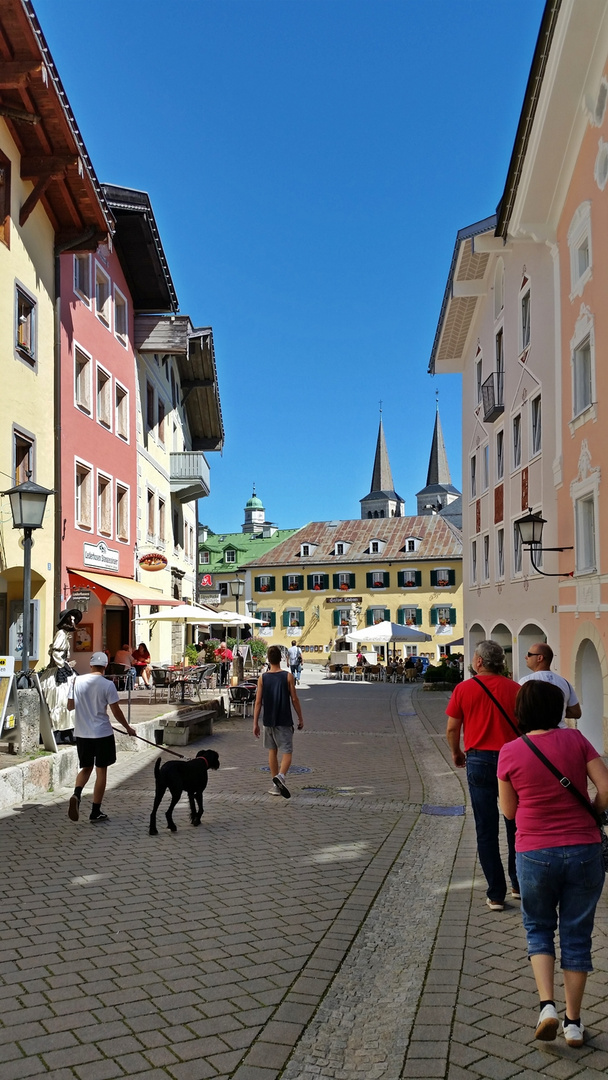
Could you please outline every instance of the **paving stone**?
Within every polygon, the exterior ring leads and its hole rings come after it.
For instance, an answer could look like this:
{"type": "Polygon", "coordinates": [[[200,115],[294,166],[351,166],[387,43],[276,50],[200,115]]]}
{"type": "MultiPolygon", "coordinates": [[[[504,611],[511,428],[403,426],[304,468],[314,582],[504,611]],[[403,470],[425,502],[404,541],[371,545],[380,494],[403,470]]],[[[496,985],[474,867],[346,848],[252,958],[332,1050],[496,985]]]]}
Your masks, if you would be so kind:
{"type": "Polygon", "coordinates": [[[289,1046],[258,1040],[248,1053],[244,1065],[259,1066],[266,1069],[268,1068],[281,1069],[291,1052],[291,1046],[289,1046]]]}
{"type": "Polygon", "coordinates": [[[125,1075],[125,1072],[121,1065],[111,1059],[106,1058],[98,1061],[88,1062],[82,1065],[78,1065],[74,1067],[74,1072],[80,1080],[112,1080],[116,1077],[121,1077],[125,1075]]]}

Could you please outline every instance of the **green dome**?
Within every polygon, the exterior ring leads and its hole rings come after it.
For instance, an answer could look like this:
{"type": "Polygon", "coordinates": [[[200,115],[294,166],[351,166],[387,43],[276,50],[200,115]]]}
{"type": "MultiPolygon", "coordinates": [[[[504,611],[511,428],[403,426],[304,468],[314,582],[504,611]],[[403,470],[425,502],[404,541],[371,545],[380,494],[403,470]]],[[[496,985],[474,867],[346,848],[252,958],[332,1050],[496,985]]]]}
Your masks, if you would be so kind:
{"type": "Polygon", "coordinates": [[[245,509],[263,509],[263,504],[261,500],[254,494],[253,494],[251,498],[247,501],[245,509]]]}

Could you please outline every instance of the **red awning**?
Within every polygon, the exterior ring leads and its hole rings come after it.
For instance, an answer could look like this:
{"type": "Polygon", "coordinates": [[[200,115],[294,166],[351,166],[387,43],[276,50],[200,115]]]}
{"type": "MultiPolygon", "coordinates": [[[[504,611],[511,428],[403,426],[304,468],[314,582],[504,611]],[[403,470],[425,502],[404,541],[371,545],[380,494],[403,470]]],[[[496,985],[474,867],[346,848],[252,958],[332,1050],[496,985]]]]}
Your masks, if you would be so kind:
{"type": "Polygon", "coordinates": [[[90,587],[102,603],[106,603],[112,592],[135,605],[148,606],[152,605],[175,606],[180,602],[162,593],[159,589],[151,588],[133,579],[121,577],[117,575],[68,568],[69,579],[71,588],[90,587]]]}

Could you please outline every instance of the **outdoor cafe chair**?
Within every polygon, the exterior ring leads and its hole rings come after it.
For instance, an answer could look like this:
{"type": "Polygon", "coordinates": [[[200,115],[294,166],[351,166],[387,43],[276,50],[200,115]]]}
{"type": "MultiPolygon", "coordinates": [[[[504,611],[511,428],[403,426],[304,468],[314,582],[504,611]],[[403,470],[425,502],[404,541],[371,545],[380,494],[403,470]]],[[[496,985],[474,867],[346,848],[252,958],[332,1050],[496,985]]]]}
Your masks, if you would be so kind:
{"type": "MultiPolygon", "coordinates": [[[[228,687],[228,717],[240,710],[242,716],[246,719],[249,706],[252,702],[250,687],[238,685],[228,687]]],[[[256,698],[254,694],[253,700],[256,698]]]]}
{"type": "Polygon", "coordinates": [[[363,666],[357,666],[354,670],[354,681],[360,680],[363,681],[364,677],[363,666]]]}
{"type": "Polygon", "coordinates": [[[117,690],[125,690],[128,685],[128,680],[130,672],[130,668],[124,665],[112,662],[107,665],[105,672],[105,677],[114,682],[117,690]]]}
{"type": "Polygon", "coordinates": [[[152,701],[152,696],[154,693],[154,701],[156,701],[158,692],[164,693],[166,690],[167,696],[167,702],[169,702],[171,694],[172,684],[170,672],[164,668],[152,667],[152,685],[150,689],[149,703],[152,701]]]}

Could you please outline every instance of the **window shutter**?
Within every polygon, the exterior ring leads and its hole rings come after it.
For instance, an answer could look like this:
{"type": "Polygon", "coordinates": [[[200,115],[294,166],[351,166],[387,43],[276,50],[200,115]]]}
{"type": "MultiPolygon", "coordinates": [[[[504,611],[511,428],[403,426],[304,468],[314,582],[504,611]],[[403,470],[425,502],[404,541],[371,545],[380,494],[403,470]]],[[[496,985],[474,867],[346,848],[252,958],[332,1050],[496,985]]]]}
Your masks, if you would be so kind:
{"type": "Polygon", "coordinates": [[[350,573],[349,576],[349,580],[350,588],[355,588],[356,586],[356,577],[354,573],[350,573]]]}
{"type": "Polygon", "coordinates": [[[404,571],[398,571],[397,577],[397,581],[398,587],[405,587],[405,576],[404,571]]]}
{"type": "Polygon", "coordinates": [[[289,625],[289,614],[286,610],[282,615],[282,626],[286,629],[289,625]]]}
{"type": "Polygon", "coordinates": [[[288,575],[283,575],[282,580],[282,585],[283,591],[287,591],[288,589],[288,575]]]}
{"type": "Polygon", "coordinates": [[[399,625],[405,625],[404,610],[403,608],[398,608],[397,613],[397,620],[399,625]]]}
{"type": "Polygon", "coordinates": [[[457,612],[455,608],[451,607],[450,610],[450,625],[454,626],[455,624],[456,626],[457,618],[457,612]]]}
{"type": "Polygon", "coordinates": [[[313,588],[313,576],[314,575],[311,574],[307,575],[307,586],[308,590],[312,590],[313,588]]]}
{"type": "Polygon", "coordinates": [[[329,589],[329,574],[323,574],[322,577],[322,588],[325,589],[329,589]]]}
{"type": "Polygon", "coordinates": [[[383,576],[384,584],[385,587],[389,587],[390,583],[390,573],[388,572],[383,572],[383,576]]]}
{"type": "Polygon", "coordinates": [[[373,625],[373,610],[369,607],[366,612],[366,626],[369,626],[368,627],[373,625]]]}
{"type": "Polygon", "coordinates": [[[339,574],[335,572],[332,576],[332,582],[333,582],[332,586],[334,590],[338,590],[339,588],[339,574]]]}
{"type": "Polygon", "coordinates": [[[270,576],[269,579],[268,590],[266,591],[270,591],[274,592],[276,588],[276,581],[274,576],[270,576]]]}
{"type": "Polygon", "coordinates": [[[417,626],[423,625],[422,624],[422,609],[420,608],[416,608],[416,614],[415,621],[417,626]]]}
{"type": "Polygon", "coordinates": [[[273,611],[269,613],[270,615],[270,624],[271,628],[275,628],[276,626],[276,613],[273,611]]]}
{"type": "Polygon", "coordinates": [[[301,591],[304,587],[304,576],[302,575],[298,575],[298,587],[301,591]]]}
{"type": "Polygon", "coordinates": [[[449,569],[448,572],[449,585],[454,587],[455,583],[455,570],[453,569],[449,569]]]}
{"type": "Polygon", "coordinates": [[[437,608],[431,608],[430,613],[430,626],[437,626],[437,608]]]}
{"type": "Polygon", "coordinates": [[[339,609],[335,609],[333,612],[333,623],[334,627],[336,627],[340,625],[340,614],[339,609]]]}
{"type": "Polygon", "coordinates": [[[298,614],[298,624],[300,628],[304,627],[305,623],[305,618],[304,613],[305,612],[301,611],[298,614]]]}
{"type": "MultiPolygon", "coordinates": [[[[374,576],[372,572],[367,572],[366,575],[366,586],[368,589],[372,588],[373,582],[373,578],[374,576]]],[[[369,622],[368,625],[372,625],[369,622]]]]}
{"type": "Polygon", "coordinates": [[[437,571],[435,570],[431,570],[430,573],[430,581],[431,587],[437,587],[437,571]]]}
{"type": "Polygon", "coordinates": [[[422,583],[422,576],[421,571],[416,570],[415,573],[415,582],[417,587],[420,587],[422,583]]]}
{"type": "Polygon", "coordinates": [[[384,612],[384,617],[385,621],[391,621],[391,614],[390,609],[385,609],[384,612]]]}
{"type": "Polygon", "coordinates": [[[253,588],[254,592],[259,592],[260,590],[260,581],[259,577],[255,577],[253,580],[253,588]]]}

